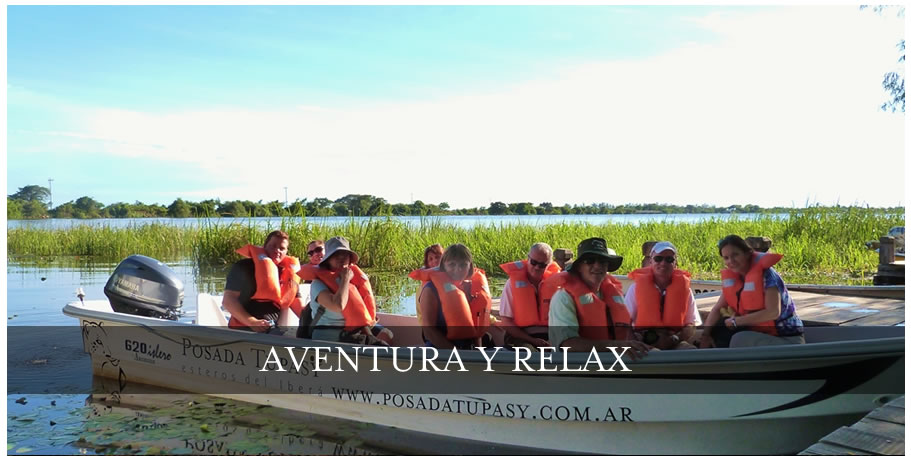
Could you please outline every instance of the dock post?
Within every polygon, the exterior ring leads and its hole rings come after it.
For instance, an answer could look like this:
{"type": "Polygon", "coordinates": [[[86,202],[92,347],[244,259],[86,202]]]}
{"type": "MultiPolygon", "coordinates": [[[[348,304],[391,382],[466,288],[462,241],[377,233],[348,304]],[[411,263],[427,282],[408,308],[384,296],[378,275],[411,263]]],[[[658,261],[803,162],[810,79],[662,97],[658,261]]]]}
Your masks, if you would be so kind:
{"type": "Polygon", "coordinates": [[[895,238],[891,236],[883,236],[880,238],[879,253],[879,265],[887,265],[893,263],[895,260],[895,238]]]}
{"type": "Polygon", "coordinates": [[[877,268],[877,272],[873,279],[873,285],[904,285],[905,273],[905,268],[904,261],[895,262],[895,238],[892,236],[884,236],[880,238],[879,247],[879,264],[877,268]]]}

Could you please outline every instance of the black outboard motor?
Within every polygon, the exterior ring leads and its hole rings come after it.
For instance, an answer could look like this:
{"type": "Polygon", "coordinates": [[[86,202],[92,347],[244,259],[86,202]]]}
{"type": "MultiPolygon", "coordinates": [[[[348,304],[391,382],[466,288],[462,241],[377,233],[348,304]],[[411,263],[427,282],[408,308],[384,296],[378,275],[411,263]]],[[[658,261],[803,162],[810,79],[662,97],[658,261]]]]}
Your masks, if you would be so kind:
{"type": "Polygon", "coordinates": [[[117,267],[105,285],[104,292],[115,312],[171,320],[177,320],[184,296],[184,285],[169,267],[154,259],[141,255],[132,255],[123,260],[117,267]]]}

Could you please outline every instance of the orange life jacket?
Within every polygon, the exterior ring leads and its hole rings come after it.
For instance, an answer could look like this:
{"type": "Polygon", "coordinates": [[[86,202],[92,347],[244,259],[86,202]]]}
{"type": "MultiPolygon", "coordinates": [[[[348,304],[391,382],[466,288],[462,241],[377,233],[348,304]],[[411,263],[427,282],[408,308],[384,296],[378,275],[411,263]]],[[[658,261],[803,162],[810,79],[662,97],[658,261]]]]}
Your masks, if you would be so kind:
{"type": "MultiPolygon", "coordinates": [[[[348,267],[354,273],[348,287],[348,300],[342,312],[345,322],[345,326],[347,330],[367,326],[373,326],[376,322],[376,303],[368,276],[360,270],[358,266],[352,264],[348,267]]],[[[334,295],[340,287],[338,272],[329,270],[317,265],[306,264],[297,273],[302,279],[313,280],[318,279],[324,283],[334,295]]]]}
{"type": "Polygon", "coordinates": [[[286,256],[277,266],[261,247],[249,244],[235,251],[239,254],[252,259],[254,263],[256,286],[256,290],[250,299],[261,301],[270,301],[280,308],[289,308],[295,300],[298,290],[299,279],[295,273],[301,268],[297,257],[286,256]]]}
{"type": "MultiPolygon", "coordinates": [[[[556,291],[564,286],[569,277],[569,273],[565,271],[561,271],[545,280],[538,287],[540,303],[539,312],[543,320],[547,321],[549,318],[549,308],[552,298],[556,291]]],[[[605,280],[615,287],[619,291],[622,293],[622,282],[611,275],[608,274],[605,280]]]]}
{"type": "MultiPolygon", "coordinates": [[[[529,281],[527,271],[528,259],[501,264],[500,266],[509,276],[513,304],[511,305],[514,323],[519,327],[538,326],[548,326],[548,313],[542,311],[543,305],[538,298],[538,287],[529,281]]],[[[544,270],[542,280],[538,286],[545,280],[562,271],[557,263],[553,262],[544,270]]]]}
{"type": "Polygon", "coordinates": [[[691,295],[690,288],[690,274],[677,268],[673,271],[670,284],[666,289],[664,304],[661,303],[661,294],[654,282],[654,272],[648,267],[635,270],[627,276],[636,282],[635,295],[637,310],[636,328],[640,329],[655,328],[653,327],[678,329],[683,328],[689,300],[691,295]]]}
{"type": "MultiPolygon", "coordinates": [[[[723,288],[723,296],[729,307],[733,308],[737,316],[742,316],[765,308],[765,294],[763,274],[765,269],[770,268],[784,257],[779,254],[754,252],[751,257],[752,265],[745,276],[733,270],[725,268],[721,273],[723,288]]],[[[773,335],[778,335],[775,326],[775,320],[770,320],[761,323],[750,325],[750,329],[773,335]]]]}
{"type": "Polygon", "coordinates": [[[433,284],[437,291],[447,331],[446,335],[448,340],[473,339],[481,337],[488,329],[490,322],[491,299],[488,283],[484,271],[476,267],[470,279],[470,289],[471,303],[461,288],[463,281],[452,281],[444,271],[434,268],[432,269],[420,269],[412,271],[408,276],[414,279],[422,281],[429,281],[433,284]]]}
{"type": "Polygon", "coordinates": [[[629,338],[631,331],[631,322],[629,313],[624,302],[622,291],[611,281],[605,279],[599,288],[603,299],[598,297],[583,281],[570,273],[563,288],[573,297],[579,322],[579,335],[584,338],[598,340],[625,340],[629,338]]]}

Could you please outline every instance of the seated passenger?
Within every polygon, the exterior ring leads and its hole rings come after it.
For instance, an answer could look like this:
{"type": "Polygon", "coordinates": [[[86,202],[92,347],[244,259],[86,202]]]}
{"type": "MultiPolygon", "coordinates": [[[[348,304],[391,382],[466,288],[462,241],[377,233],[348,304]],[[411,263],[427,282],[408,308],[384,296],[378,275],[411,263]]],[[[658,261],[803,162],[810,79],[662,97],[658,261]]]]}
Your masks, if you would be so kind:
{"type": "Polygon", "coordinates": [[[631,347],[625,354],[634,359],[645,356],[650,347],[634,339],[629,313],[625,306],[619,283],[606,273],[619,269],[623,259],[607,246],[603,238],[589,238],[578,244],[577,259],[567,266],[566,283],[553,294],[549,308],[549,338],[552,345],[558,348],[567,347],[572,351],[590,352],[593,347],[603,351],[606,347],[631,347]]]}
{"type": "MultiPolygon", "coordinates": [[[[438,267],[443,254],[443,249],[441,245],[436,243],[425,248],[424,253],[423,265],[420,269],[429,269],[438,267]]],[[[421,281],[417,289],[415,296],[416,313],[419,324],[421,323],[422,316],[419,307],[419,301],[422,290],[426,282],[421,281]]]]}
{"type": "Polygon", "coordinates": [[[645,268],[650,267],[651,263],[652,263],[651,259],[652,251],[653,246],[655,245],[657,241],[647,241],[642,244],[642,249],[643,259],[640,268],[645,268]]]}
{"type": "Polygon", "coordinates": [[[299,316],[302,306],[298,289],[299,279],[295,273],[301,268],[297,258],[287,255],[289,240],[288,234],[278,229],[268,234],[263,247],[248,245],[237,250],[238,253],[247,257],[236,262],[232,266],[227,277],[223,299],[223,306],[231,315],[228,325],[231,328],[266,332],[278,321],[281,309],[290,308],[299,316]]]}
{"type": "Polygon", "coordinates": [[[424,285],[419,301],[419,309],[422,314],[423,332],[429,346],[445,349],[470,349],[481,345],[490,323],[491,300],[488,283],[483,270],[474,267],[471,252],[462,244],[452,244],[443,254],[439,268],[421,269],[411,272],[409,276],[417,280],[431,282],[424,285]]]}
{"type": "MultiPolygon", "coordinates": [[[[307,251],[308,259],[308,263],[311,265],[317,265],[321,262],[324,255],[324,242],[321,240],[313,240],[308,243],[307,251]]],[[[301,281],[308,284],[314,281],[305,279],[301,281]]]]}
{"type": "Polygon", "coordinates": [[[733,348],[755,346],[798,344],[805,343],[802,323],[796,312],[795,306],[780,275],[771,267],[783,258],[780,254],[755,252],[739,235],[730,235],[718,242],[718,249],[726,267],[722,272],[722,292],[707,319],[699,347],[704,348],[729,346],[733,348]],[[728,307],[734,312],[727,317],[721,313],[728,307]]]}
{"type": "Polygon", "coordinates": [[[548,341],[547,314],[543,309],[544,305],[539,296],[539,287],[543,281],[561,271],[559,265],[553,261],[553,251],[547,243],[536,243],[530,248],[527,259],[499,265],[509,275],[500,300],[499,312],[501,320],[498,325],[505,330],[505,342],[507,346],[532,348],[551,346],[548,341]]]}
{"type": "Polygon", "coordinates": [[[324,255],[324,242],[321,240],[313,240],[308,243],[307,253],[310,265],[317,265],[321,262],[324,255]]]}
{"type": "Polygon", "coordinates": [[[298,274],[301,278],[313,280],[311,287],[311,309],[313,313],[313,339],[351,343],[387,345],[392,338],[392,332],[377,323],[375,300],[368,276],[357,267],[358,255],[350,249],[347,239],[340,237],[333,237],[326,242],[327,252],[318,266],[304,265],[298,274]]]}
{"type": "Polygon", "coordinates": [[[690,274],[677,269],[677,250],[670,242],[662,241],[654,244],[651,250],[649,267],[638,269],[627,275],[633,282],[626,294],[625,301],[634,328],[644,343],[661,350],[695,348],[689,341],[694,334],[697,315],[695,299],[690,287],[690,274]]]}

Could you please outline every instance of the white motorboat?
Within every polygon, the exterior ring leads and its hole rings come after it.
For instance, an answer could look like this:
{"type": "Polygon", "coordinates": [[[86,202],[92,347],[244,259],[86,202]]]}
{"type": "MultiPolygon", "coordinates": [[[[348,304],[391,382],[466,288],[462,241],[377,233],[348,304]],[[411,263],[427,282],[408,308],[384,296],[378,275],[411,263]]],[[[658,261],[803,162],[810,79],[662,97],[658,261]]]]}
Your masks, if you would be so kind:
{"type": "Polygon", "coordinates": [[[607,454],[796,454],[840,426],[852,424],[876,407],[904,393],[904,327],[840,327],[808,328],[806,345],[679,351],[654,351],[642,360],[623,359],[618,367],[616,353],[513,352],[509,350],[456,352],[421,349],[416,317],[382,314],[379,321],[396,333],[395,351],[295,337],[294,314],[284,315],[280,323],[290,328],[281,336],[228,329],[219,298],[204,294],[198,297],[195,324],[114,311],[109,300],[74,301],[63,308],[64,314],[79,319],[94,375],[116,379],[114,394],[128,394],[135,383],[215,396],[492,445],[527,450],[607,454]],[[440,354],[431,366],[423,357],[440,354]],[[455,353],[460,364],[451,363],[455,353]]]}

